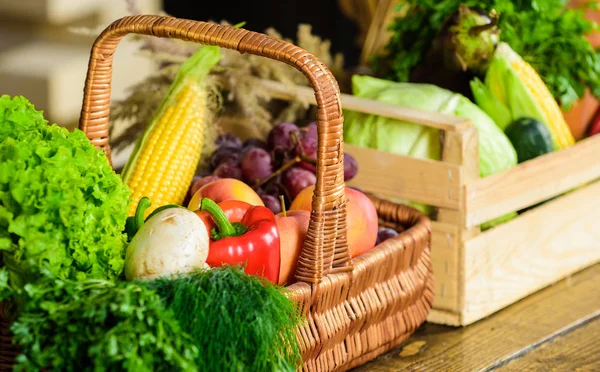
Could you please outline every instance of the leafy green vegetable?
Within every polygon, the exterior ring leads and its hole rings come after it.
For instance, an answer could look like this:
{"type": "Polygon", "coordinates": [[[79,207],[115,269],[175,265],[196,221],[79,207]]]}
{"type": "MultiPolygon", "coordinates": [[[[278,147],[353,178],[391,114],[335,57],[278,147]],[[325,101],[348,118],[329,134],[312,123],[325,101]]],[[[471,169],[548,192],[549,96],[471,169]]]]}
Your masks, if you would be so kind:
{"type": "Polygon", "coordinates": [[[499,31],[495,26],[496,19],[491,19],[486,15],[482,15],[467,6],[460,3],[457,14],[457,23],[448,27],[448,33],[451,38],[450,46],[450,50],[459,61],[462,69],[469,69],[479,73],[479,69],[484,69],[489,60],[489,56],[493,54],[496,43],[497,45],[499,31]]]}
{"type": "Polygon", "coordinates": [[[489,64],[489,57],[493,55],[499,39],[500,30],[497,28],[498,16],[496,12],[487,13],[477,9],[470,8],[462,3],[457,10],[445,21],[424,57],[410,72],[409,82],[432,84],[465,96],[471,100],[470,81],[476,76],[483,74],[489,64]]]}
{"type": "MultiPolygon", "coordinates": [[[[433,112],[448,114],[470,119],[478,131],[479,141],[480,176],[483,177],[506,170],[517,165],[516,151],[506,136],[488,115],[473,103],[463,96],[430,84],[399,83],[366,76],[356,75],[352,77],[354,95],[396,105],[433,112]]],[[[440,135],[439,130],[421,125],[389,118],[344,110],[344,139],[346,143],[412,157],[436,160],[440,160],[440,135]]],[[[411,201],[407,203],[428,214],[432,209],[411,201]]]]}
{"type": "Polygon", "coordinates": [[[21,353],[17,358],[16,371],[37,371],[46,366],[54,371],[194,371],[199,370],[194,362],[199,352],[189,335],[182,331],[172,312],[165,309],[160,299],[154,292],[136,283],[128,282],[115,283],[104,280],[89,279],[81,281],[63,280],[45,270],[35,284],[27,284],[23,289],[16,292],[16,297],[25,305],[10,328],[14,335],[14,342],[21,346],[21,353]]]}
{"type": "Polygon", "coordinates": [[[480,227],[481,231],[484,231],[492,228],[507,222],[517,217],[518,217],[518,212],[509,212],[509,213],[486,222],[481,224],[480,227]]]}
{"type": "MultiPolygon", "coordinates": [[[[516,152],[505,135],[488,115],[463,96],[430,84],[399,83],[367,76],[356,75],[352,77],[354,95],[396,105],[433,112],[448,114],[470,119],[478,130],[480,147],[480,175],[484,177],[511,168],[517,164],[516,152]]],[[[404,121],[345,110],[344,135],[345,142],[359,146],[372,148],[401,155],[436,160],[440,160],[440,135],[439,130],[404,121]]]]}
{"type": "MultiPolygon", "coordinates": [[[[541,122],[545,122],[546,118],[542,110],[538,105],[532,94],[521,80],[510,64],[510,60],[501,53],[504,50],[511,52],[510,47],[503,43],[499,46],[498,51],[493,59],[485,77],[485,84],[489,89],[493,89],[490,92],[498,105],[504,104],[511,114],[511,122],[523,117],[532,117],[541,122]]],[[[481,102],[475,101],[479,104],[481,102]]]]}
{"type": "Polygon", "coordinates": [[[56,125],[48,125],[41,112],[34,109],[33,105],[24,98],[4,95],[0,99],[0,249],[5,266],[9,268],[9,285],[18,287],[35,278],[31,276],[32,268],[42,265],[60,278],[81,280],[92,278],[115,280],[123,271],[126,237],[123,233],[130,191],[111,167],[102,151],[98,150],[91,144],[82,131],[76,130],[70,132],[56,125]]]}
{"type": "Polygon", "coordinates": [[[518,72],[518,68],[513,67],[517,63],[522,63],[521,57],[512,50],[508,44],[501,42],[498,47],[485,76],[485,85],[476,77],[471,84],[474,91],[474,100],[487,114],[494,119],[499,127],[505,130],[510,123],[521,118],[533,118],[547,126],[555,149],[561,149],[572,145],[575,141],[568,127],[561,114],[560,109],[552,99],[549,93],[531,88],[536,83],[531,83],[537,78],[539,88],[545,88],[538,76],[528,76],[528,84],[523,81],[523,75],[528,72],[518,72]],[[551,100],[543,104],[546,98],[551,100]]]}
{"type": "Polygon", "coordinates": [[[293,371],[301,360],[297,342],[296,330],[300,320],[295,304],[286,297],[282,288],[277,287],[255,276],[247,275],[240,268],[225,266],[220,268],[199,271],[193,274],[168,279],[162,278],[148,282],[149,288],[154,289],[163,299],[167,307],[173,311],[180,323],[188,333],[194,337],[195,343],[201,351],[196,361],[199,370],[204,371],[293,371]]]}
{"type": "Polygon", "coordinates": [[[470,83],[474,99],[478,106],[492,118],[499,128],[504,131],[513,120],[511,111],[507,106],[494,97],[490,90],[479,78],[476,78],[470,83]]]}
{"type": "Polygon", "coordinates": [[[380,75],[392,80],[403,82],[409,81],[412,70],[422,62],[432,45],[447,18],[458,9],[460,3],[487,11],[496,10],[499,14],[500,39],[508,44],[520,55],[536,69],[554,96],[564,108],[569,109],[574,102],[583,96],[586,86],[600,98],[600,58],[589,42],[583,37],[599,27],[585,18],[582,11],[566,9],[563,0],[406,0],[401,6],[406,7],[404,15],[397,18],[390,26],[393,35],[386,47],[386,54],[373,60],[373,68],[380,75]]]}

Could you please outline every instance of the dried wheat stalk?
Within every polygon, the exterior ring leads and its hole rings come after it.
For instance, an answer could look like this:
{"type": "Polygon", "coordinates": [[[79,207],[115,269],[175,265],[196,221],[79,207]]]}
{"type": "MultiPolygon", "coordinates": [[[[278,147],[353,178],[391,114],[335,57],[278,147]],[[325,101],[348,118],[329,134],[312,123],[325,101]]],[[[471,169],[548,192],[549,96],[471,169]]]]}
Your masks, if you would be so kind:
{"type": "MultiPolygon", "coordinates": [[[[222,59],[208,76],[207,86],[212,92],[211,108],[216,116],[219,109],[241,112],[248,119],[247,123],[258,128],[260,133],[265,135],[275,123],[282,121],[294,121],[305,114],[309,107],[308,103],[298,100],[290,102],[275,118],[270,109],[271,98],[267,91],[261,90],[256,82],[257,79],[269,79],[292,85],[308,85],[306,78],[292,67],[277,61],[248,54],[243,55],[235,51],[222,49],[222,59]],[[223,88],[219,85],[219,81],[226,81],[228,92],[224,98],[220,94],[223,88]]],[[[141,54],[159,63],[158,71],[129,89],[129,95],[124,99],[112,103],[111,123],[127,121],[131,124],[121,133],[113,138],[110,143],[117,149],[126,147],[137,139],[151,118],[172,81],[181,63],[201,46],[197,44],[171,39],[136,36],[142,41],[141,54]]],[[[314,54],[324,62],[338,79],[344,79],[343,58],[341,54],[332,55],[330,51],[330,42],[312,34],[311,25],[299,25],[296,44],[314,54]]],[[[206,143],[210,145],[220,129],[211,123],[207,131],[206,143]]],[[[130,14],[139,14],[139,8],[136,0],[126,0],[130,14]]],[[[264,32],[276,38],[282,38],[280,34],[272,28],[264,32]]],[[[207,152],[212,149],[208,145],[207,152]]]]}

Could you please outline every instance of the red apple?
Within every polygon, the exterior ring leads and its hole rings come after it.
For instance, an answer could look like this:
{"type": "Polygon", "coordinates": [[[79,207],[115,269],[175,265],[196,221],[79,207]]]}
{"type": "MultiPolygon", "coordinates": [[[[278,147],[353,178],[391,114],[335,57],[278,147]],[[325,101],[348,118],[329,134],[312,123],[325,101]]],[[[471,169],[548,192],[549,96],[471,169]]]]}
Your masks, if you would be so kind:
{"type": "Polygon", "coordinates": [[[217,203],[228,200],[236,200],[245,202],[255,206],[265,206],[259,195],[249,186],[240,180],[228,178],[213,181],[202,186],[195,192],[188,205],[188,208],[193,211],[199,209],[199,204],[202,198],[206,197],[217,203]]]}
{"type": "Polygon", "coordinates": [[[294,277],[297,267],[297,261],[305,242],[310,220],[310,212],[302,210],[295,210],[293,211],[283,212],[279,213],[275,216],[280,236],[280,266],[279,285],[283,285],[288,284],[294,281],[294,277]]]}
{"type": "MultiPolygon", "coordinates": [[[[363,193],[355,189],[345,187],[345,194],[348,201],[347,206],[347,239],[351,257],[355,257],[369,250],[375,246],[378,232],[378,215],[375,207],[369,198],[363,193]]],[[[290,206],[290,210],[301,210],[310,211],[312,208],[312,199],[314,186],[309,186],[299,193],[290,206]]]]}

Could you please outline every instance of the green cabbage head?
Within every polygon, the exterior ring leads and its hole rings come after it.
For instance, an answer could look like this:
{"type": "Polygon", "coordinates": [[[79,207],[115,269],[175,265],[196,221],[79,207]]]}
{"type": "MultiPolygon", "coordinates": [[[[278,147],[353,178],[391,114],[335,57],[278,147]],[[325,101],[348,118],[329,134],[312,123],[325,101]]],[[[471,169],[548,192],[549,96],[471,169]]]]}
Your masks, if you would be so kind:
{"type": "MultiPolygon", "coordinates": [[[[506,135],[484,111],[464,96],[431,84],[401,83],[367,76],[353,75],[352,80],[353,95],[364,98],[414,109],[452,115],[471,120],[478,132],[479,142],[479,168],[481,177],[504,171],[517,165],[516,151],[506,135]]],[[[440,130],[409,122],[346,110],[344,110],[344,141],[350,144],[417,158],[439,160],[441,156],[440,130]]],[[[407,202],[428,214],[432,209],[419,203],[407,202]]]]}

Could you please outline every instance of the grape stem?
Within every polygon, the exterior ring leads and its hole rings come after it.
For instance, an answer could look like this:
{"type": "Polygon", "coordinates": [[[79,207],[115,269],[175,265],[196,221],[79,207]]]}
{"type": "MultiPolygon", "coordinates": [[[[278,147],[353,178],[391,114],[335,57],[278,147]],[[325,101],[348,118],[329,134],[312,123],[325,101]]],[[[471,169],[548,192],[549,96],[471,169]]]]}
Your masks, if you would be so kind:
{"type": "MultiPolygon", "coordinates": [[[[299,140],[297,132],[290,132],[290,136],[292,140],[293,143],[293,147],[295,148],[300,145],[300,140],[299,140]]],[[[301,145],[300,148],[302,152],[303,150],[302,146],[301,145]]]]}
{"type": "Polygon", "coordinates": [[[317,160],[308,156],[305,155],[302,149],[301,151],[302,153],[296,157],[300,158],[300,161],[306,162],[316,166],[317,162],[317,160]]]}
{"type": "Polygon", "coordinates": [[[299,154],[298,156],[297,156],[281,166],[279,169],[272,173],[267,177],[261,180],[259,180],[254,184],[253,189],[257,189],[270,181],[280,175],[287,170],[297,164],[303,161],[303,160],[299,154]]]}
{"type": "Polygon", "coordinates": [[[294,147],[298,146],[300,150],[300,154],[297,155],[289,161],[281,166],[280,168],[262,180],[257,180],[254,184],[253,189],[255,190],[259,188],[269,182],[273,179],[280,175],[287,170],[297,164],[303,162],[309,163],[313,165],[317,165],[317,160],[306,155],[301,145],[299,145],[299,140],[296,133],[294,131],[290,134],[294,143],[294,147]]]}
{"type": "Polygon", "coordinates": [[[302,161],[309,163],[316,166],[317,160],[306,155],[304,148],[300,145],[300,141],[296,132],[291,132],[290,135],[294,144],[294,148],[299,148],[300,152],[300,157],[302,161]]]}

